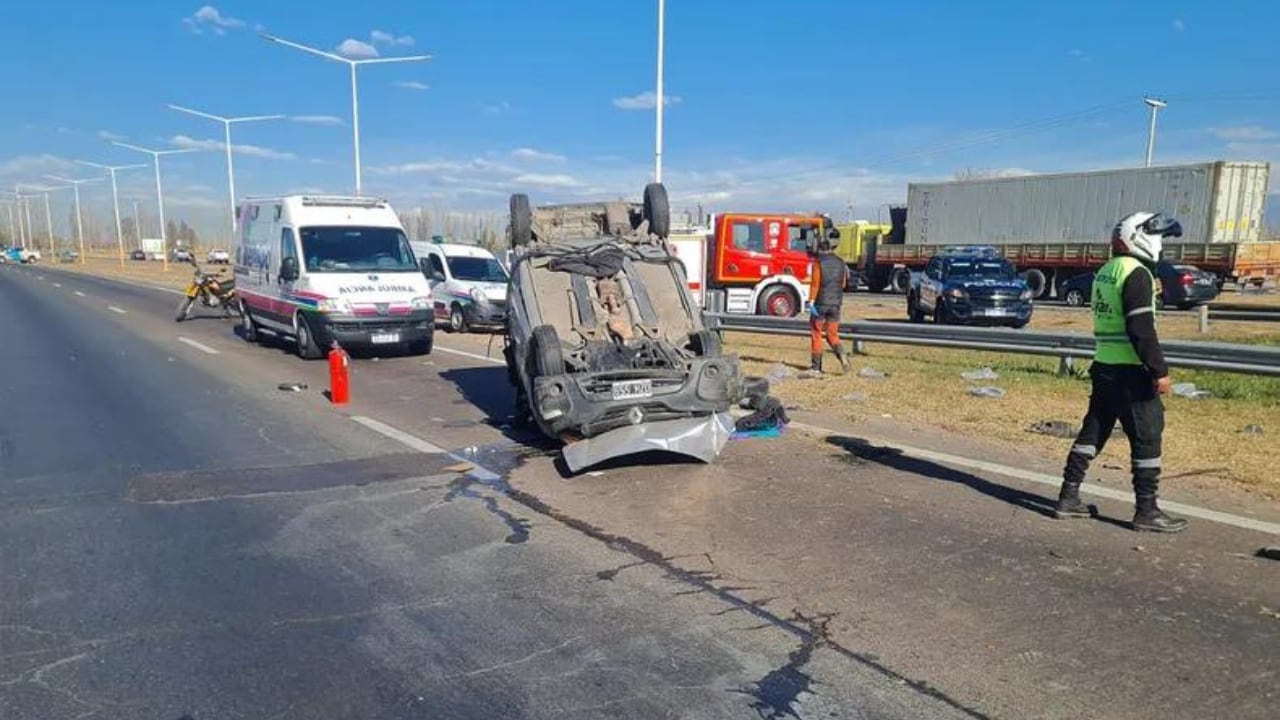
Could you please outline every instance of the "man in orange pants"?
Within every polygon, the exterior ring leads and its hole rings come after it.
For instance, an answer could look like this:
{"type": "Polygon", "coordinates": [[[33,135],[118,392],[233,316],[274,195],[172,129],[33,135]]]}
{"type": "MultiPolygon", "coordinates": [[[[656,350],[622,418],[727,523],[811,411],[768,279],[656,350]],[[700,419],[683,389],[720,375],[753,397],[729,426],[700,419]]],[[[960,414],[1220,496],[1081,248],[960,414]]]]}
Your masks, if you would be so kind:
{"type": "Polygon", "coordinates": [[[811,356],[810,371],[821,372],[822,366],[824,334],[826,342],[835,354],[843,371],[847,373],[850,368],[850,361],[838,335],[842,300],[848,277],[848,267],[833,251],[830,239],[824,238],[819,241],[817,254],[812,264],[809,298],[807,304],[810,320],[811,356]]]}

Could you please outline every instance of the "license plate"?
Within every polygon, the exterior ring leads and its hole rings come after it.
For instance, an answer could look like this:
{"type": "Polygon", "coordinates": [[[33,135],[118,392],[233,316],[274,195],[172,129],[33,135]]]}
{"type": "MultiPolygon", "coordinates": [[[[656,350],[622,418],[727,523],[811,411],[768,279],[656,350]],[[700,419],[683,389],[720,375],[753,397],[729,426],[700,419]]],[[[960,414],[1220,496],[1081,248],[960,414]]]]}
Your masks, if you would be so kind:
{"type": "Polygon", "coordinates": [[[648,379],[638,380],[614,382],[611,387],[612,398],[615,400],[622,400],[644,398],[652,397],[652,382],[648,379]]]}
{"type": "Polygon", "coordinates": [[[1012,310],[1008,308],[989,308],[984,311],[985,316],[1007,316],[1012,314],[1012,310]]]}
{"type": "Polygon", "coordinates": [[[370,338],[372,343],[377,344],[397,343],[400,341],[400,337],[399,333],[373,333],[370,338]]]}

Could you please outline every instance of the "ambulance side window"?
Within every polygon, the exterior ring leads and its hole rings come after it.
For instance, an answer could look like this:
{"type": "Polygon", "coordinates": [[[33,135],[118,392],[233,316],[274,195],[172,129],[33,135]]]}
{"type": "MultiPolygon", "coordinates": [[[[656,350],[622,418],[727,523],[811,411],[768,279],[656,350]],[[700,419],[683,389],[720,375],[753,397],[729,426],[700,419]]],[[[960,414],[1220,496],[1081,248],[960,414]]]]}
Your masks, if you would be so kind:
{"type": "Polygon", "coordinates": [[[435,281],[442,281],[446,279],[445,271],[443,263],[439,254],[435,253],[431,253],[428,260],[429,262],[428,274],[429,278],[435,281]]]}

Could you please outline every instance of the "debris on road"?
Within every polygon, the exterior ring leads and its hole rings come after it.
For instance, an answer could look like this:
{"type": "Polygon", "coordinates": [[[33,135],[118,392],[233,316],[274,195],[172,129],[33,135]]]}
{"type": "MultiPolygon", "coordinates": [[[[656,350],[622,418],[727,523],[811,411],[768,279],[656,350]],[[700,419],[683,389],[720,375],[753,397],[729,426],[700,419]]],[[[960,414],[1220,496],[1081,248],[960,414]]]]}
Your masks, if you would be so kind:
{"type": "Polygon", "coordinates": [[[842,401],[859,403],[867,401],[870,397],[866,394],[861,392],[853,392],[841,396],[840,398],[842,401]]]}
{"type": "Polygon", "coordinates": [[[1259,557],[1274,560],[1280,560],[1280,546],[1268,546],[1259,549],[1256,554],[1259,557]]]}
{"type": "Polygon", "coordinates": [[[308,387],[307,383],[297,382],[291,383],[281,383],[277,386],[279,391],[294,392],[300,392],[307,389],[308,387]]]}
{"type": "Polygon", "coordinates": [[[459,474],[463,474],[471,471],[475,469],[475,467],[472,463],[461,462],[443,468],[444,472],[459,474]]]}
{"type": "Polygon", "coordinates": [[[739,418],[735,423],[732,439],[742,439],[746,437],[770,437],[778,435],[783,427],[791,421],[784,406],[778,399],[771,396],[765,396],[752,399],[751,409],[755,411],[749,415],[739,418]]]}
{"type": "Polygon", "coordinates": [[[764,378],[771,383],[776,383],[786,379],[792,378],[796,376],[796,371],[792,368],[781,363],[777,363],[764,378]]]}
{"type": "Polygon", "coordinates": [[[1005,391],[997,387],[989,386],[979,386],[969,388],[969,394],[977,397],[994,398],[1000,398],[1005,395],[1005,391]]]}
{"type": "Polygon", "coordinates": [[[1257,436],[1264,434],[1264,430],[1261,425],[1253,424],[1247,424],[1242,429],[1242,433],[1246,435],[1257,436]]]}
{"type": "Polygon", "coordinates": [[[1056,437],[1068,439],[1074,438],[1077,434],[1077,429],[1075,425],[1066,421],[1056,420],[1042,420],[1033,424],[1029,429],[1029,431],[1056,437]]]}
{"type": "Polygon", "coordinates": [[[961,373],[961,378],[969,382],[984,381],[994,381],[998,379],[998,375],[990,366],[985,366],[976,370],[961,373]]]}
{"type": "Polygon", "coordinates": [[[591,437],[568,443],[561,452],[569,472],[576,473],[583,469],[616,457],[652,451],[662,451],[689,456],[706,463],[712,462],[722,451],[733,431],[734,423],[729,413],[717,413],[709,416],[650,422],[625,426],[591,437]]]}
{"type": "Polygon", "coordinates": [[[1172,394],[1175,396],[1194,400],[1207,399],[1213,396],[1207,391],[1198,389],[1194,383],[1177,383],[1172,386],[1172,394]]]}
{"type": "Polygon", "coordinates": [[[872,379],[884,379],[889,377],[889,373],[880,371],[870,366],[865,366],[858,373],[859,378],[872,379]]]}

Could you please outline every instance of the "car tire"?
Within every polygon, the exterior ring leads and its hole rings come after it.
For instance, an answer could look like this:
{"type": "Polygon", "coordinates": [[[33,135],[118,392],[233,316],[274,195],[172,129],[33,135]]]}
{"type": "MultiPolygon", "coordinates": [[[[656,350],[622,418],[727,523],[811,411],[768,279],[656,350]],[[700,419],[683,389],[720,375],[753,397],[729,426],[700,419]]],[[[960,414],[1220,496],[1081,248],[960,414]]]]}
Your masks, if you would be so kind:
{"type": "Polygon", "coordinates": [[[757,310],[758,314],[777,317],[794,317],[800,310],[799,299],[791,288],[779,284],[769,288],[761,295],[757,310]]]}
{"type": "Polygon", "coordinates": [[[1025,327],[1029,324],[1030,320],[1019,320],[1012,323],[1011,327],[1015,329],[1021,329],[1025,327]]]}
{"type": "Polygon", "coordinates": [[[251,343],[255,343],[259,341],[260,337],[256,321],[254,321],[247,306],[243,306],[243,301],[241,301],[242,338],[247,342],[251,343]]]}
{"type": "Polygon", "coordinates": [[[889,287],[891,291],[897,294],[903,294],[907,292],[910,286],[910,271],[906,268],[897,268],[892,271],[889,280],[889,287]]]}
{"type": "Polygon", "coordinates": [[[428,337],[408,344],[407,349],[410,355],[429,355],[433,349],[433,336],[429,335],[428,337]]]}
{"type": "Polygon", "coordinates": [[[946,324],[948,318],[948,314],[945,303],[941,300],[938,300],[932,314],[932,319],[935,324],[946,324]]]}
{"type": "Polygon", "coordinates": [[[465,315],[460,305],[454,303],[451,308],[448,323],[449,331],[453,333],[466,333],[469,328],[465,315]]]}
{"type": "Polygon", "coordinates": [[[322,350],[317,343],[314,336],[304,315],[299,313],[296,318],[295,340],[297,353],[301,359],[308,360],[320,359],[324,354],[322,350]]]}
{"type": "Polygon", "coordinates": [[[1067,305],[1073,307],[1083,307],[1085,303],[1085,298],[1084,291],[1078,288],[1072,288],[1065,293],[1064,300],[1067,305]]]}
{"type": "Polygon", "coordinates": [[[566,374],[566,369],[560,340],[554,327],[550,325],[542,325],[533,329],[530,341],[530,355],[533,362],[535,377],[546,377],[566,374]]]}
{"type": "Polygon", "coordinates": [[[916,298],[914,294],[909,293],[907,299],[907,309],[908,319],[913,323],[923,323],[924,319],[924,314],[920,309],[916,298]]]}
{"type": "Polygon", "coordinates": [[[1032,298],[1040,298],[1046,293],[1048,285],[1046,277],[1042,271],[1034,268],[1025,271],[1022,275],[1023,279],[1032,293],[1032,298]]]}
{"type": "Polygon", "coordinates": [[[1155,305],[1157,310],[1162,310],[1166,309],[1166,304],[1163,292],[1161,292],[1156,294],[1155,301],[1155,305]]]}
{"type": "Polygon", "coordinates": [[[670,210],[668,196],[665,186],[661,183],[649,183],[643,190],[643,213],[644,219],[649,220],[649,233],[664,239],[668,237],[670,230],[670,210]]]}
{"type": "Polygon", "coordinates": [[[715,333],[706,329],[693,332],[690,336],[688,347],[699,357],[719,357],[722,353],[722,347],[719,336],[715,333]]]}
{"type": "Polygon", "coordinates": [[[523,247],[532,242],[532,214],[529,197],[525,194],[512,194],[510,198],[510,213],[511,243],[513,248],[523,247]]]}

